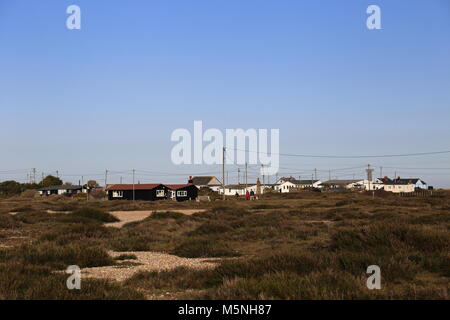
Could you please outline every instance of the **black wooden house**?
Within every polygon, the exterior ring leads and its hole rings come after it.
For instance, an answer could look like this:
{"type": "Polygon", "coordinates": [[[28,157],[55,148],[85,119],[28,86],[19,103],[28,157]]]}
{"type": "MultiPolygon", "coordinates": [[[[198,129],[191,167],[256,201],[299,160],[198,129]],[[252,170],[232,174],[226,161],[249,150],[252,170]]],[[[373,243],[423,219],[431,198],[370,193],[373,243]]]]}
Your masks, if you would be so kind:
{"type": "Polygon", "coordinates": [[[165,200],[169,199],[178,201],[195,200],[198,194],[198,188],[192,184],[119,184],[115,184],[107,186],[106,190],[109,200],[146,200],[148,201],[165,200]]]}
{"type": "Polygon", "coordinates": [[[170,190],[169,197],[174,200],[179,201],[195,200],[197,198],[198,194],[198,188],[193,184],[169,184],[165,186],[168,186],[170,190]]]}
{"type": "Polygon", "coordinates": [[[168,199],[168,194],[169,188],[162,184],[115,184],[113,185],[109,185],[106,189],[109,200],[147,200],[151,201],[162,200],[168,199]]]}

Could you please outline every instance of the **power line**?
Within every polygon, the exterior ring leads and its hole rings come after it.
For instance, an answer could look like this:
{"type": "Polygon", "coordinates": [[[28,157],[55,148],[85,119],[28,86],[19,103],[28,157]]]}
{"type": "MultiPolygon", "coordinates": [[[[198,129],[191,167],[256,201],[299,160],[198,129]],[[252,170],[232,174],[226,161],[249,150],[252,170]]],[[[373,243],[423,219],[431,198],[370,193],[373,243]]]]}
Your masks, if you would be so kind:
{"type": "MultiPolygon", "coordinates": [[[[372,155],[320,155],[298,154],[276,153],[269,153],[272,155],[295,157],[320,158],[344,158],[342,159],[349,158],[378,158],[397,157],[420,156],[428,155],[445,154],[450,153],[450,149],[445,151],[425,152],[418,153],[398,154],[372,155]]],[[[236,151],[241,151],[255,153],[262,153],[267,154],[267,152],[253,151],[252,150],[234,149],[236,151]]]]}

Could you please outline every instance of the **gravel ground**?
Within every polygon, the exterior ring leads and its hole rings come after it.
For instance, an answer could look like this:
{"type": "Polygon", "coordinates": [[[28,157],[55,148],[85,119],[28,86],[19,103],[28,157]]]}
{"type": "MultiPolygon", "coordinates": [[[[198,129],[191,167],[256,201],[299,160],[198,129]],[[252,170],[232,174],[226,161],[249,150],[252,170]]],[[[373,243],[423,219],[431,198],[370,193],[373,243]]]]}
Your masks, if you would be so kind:
{"type": "Polygon", "coordinates": [[[143,220],[155,212],[168,212],[166,211],[174,212],[178,212],[183,214],[190,215],[197,212],[204,212],[204,209],[169,209],[167,210],[162,210],[130,211],[112,211],[111,214],[118,218],[121,221],[117,222],[110,223],[104,224],[107,226],[119,228],[125,224],[131,222],[143,220]]]}
{"type": "Polygon", "coordinates": [[[138,263],[141,265],[124,265],[87,268],[82,269],[81,273],[82,277],[91,278],[97,278],[110,279],[118,281],[123,281],[129,278],[138,272],[145,271],[157,271],[170,270],[179,267],[186,267],[196,269],[209,269],[217,266],[221,259],[219,258],[184,258],[167,254],[155,252],[111,252],[108,253],[113,257],[114,257],[124,254],[134,254],[138,259],[130,260],[122,260],[117,262],[134,263],[138,263]]]}

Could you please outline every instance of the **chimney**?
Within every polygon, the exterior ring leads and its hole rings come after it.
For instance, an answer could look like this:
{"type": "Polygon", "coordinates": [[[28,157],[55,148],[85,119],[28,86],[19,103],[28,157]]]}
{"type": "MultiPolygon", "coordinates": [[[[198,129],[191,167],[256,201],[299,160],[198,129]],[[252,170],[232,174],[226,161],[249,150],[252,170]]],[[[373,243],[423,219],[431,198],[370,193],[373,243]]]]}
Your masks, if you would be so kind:
{"type": "Polygon", "coordinates": [[[192,176],[189,176],[188,180],[188,184],[189,182],[190,184],[193,183],[192,176]]]}
{"type": "Polygon", "coordinates": [[[257,178],[256,187],[256,194],[259,195],[261,194],[261,183],[259,178],[257,178]]]}

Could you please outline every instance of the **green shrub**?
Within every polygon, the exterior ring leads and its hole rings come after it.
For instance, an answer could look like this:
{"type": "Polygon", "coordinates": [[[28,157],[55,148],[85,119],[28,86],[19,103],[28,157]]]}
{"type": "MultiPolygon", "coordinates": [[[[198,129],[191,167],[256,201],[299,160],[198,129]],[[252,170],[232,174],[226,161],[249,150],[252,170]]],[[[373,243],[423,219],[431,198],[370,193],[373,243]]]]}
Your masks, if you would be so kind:
{"type": "Polygon", "coordinates": [[[86,223],[80,224],[73,224],[64,225],[58,228],[55,226],[50,232],[43,234],[40,238],[41,241],[49,241],[55,243],[59,245],[64,245],[73,243],[108,239],[112,237],[113,231],[111,228],[107,228],[97,223],[92,223],[92,220],[82,217],[82,219],[87,219],[86,223]]]}
{"type": "Polygon", "coordinates": [[[0,229],[11,229],[16,228],[20,226],[20,222],[15,219],[14,217],[9,214],[0,214],[0,229]]]}
{"type": "Polygon", "coordinates": [[[182,213],[177,212],[173,212],[167,211],[169,212],[155,212],[150,215],[147,219],[152,219],[150,220],[159,219],[176,219],[174,220],[182,219],[186,218],[186,215],[182,213]]]}
{"type": "Polygon", "coordinates": [[[25,245],[21,247],[17,253],[18,258],[27,264],[49,266],[56,268],[64,268],[70,265],[77,265],[81,267],[93,267],[111,265],[115,263],[105,250],[99,247],[95,247],[79,244],[67,246],[60,246],[47,242],[36,245],[25,245]]]}
{"type": "Polygon", "coordinates": [[[174,249],[172,252],[174,254],[181,257],[195,258],[206,257],[230,257],[239,255],[236,251],[230,248],[227,244],[217,241],[210,239],[188,239],[174,249]]]}
{"type": "Polygon", "coordinates": [[[362,281],[344,272],[337,273],[332,270],[321,272],[317,272],[306,275],[300,275],[296,273],[286,272],[280,272],[270,273],[258,278],[249,278],[245,279],[239,278],[231,279],[227,280],[211,294],[211,298],[216,299],[276,299],[290,300],[293,299],[309,300],[328,299],[334,300],[339,299],[362,299],[367,298],[367,294],[363,290],[362,281]]]}
{"type": "Polygon", "coordinates": [[[69,290],[66,285],[68,275],[64,274],[54,273],[52,269],[46,266],[29,265],[18,262],[0,263],[0,274],[8,276],[0,276],[0,299],[10,299],[31,300],[35,299],[44,300],[95,300],[101,299],[112,300],[137,299],[145,299],[142,294],[131,288],[112,283],[105,280],[89,279],[81,279],[81,290],[69,290]]]}
{"type": "Polygon", "coordinates": [[[121,221],[109,213],[103,211],[99,209],[93,208],[83,208],[77,210],[72,213],[73,216],[78,217],[83,217],[93,219],[102,222],[106,223],[111,222],[116,222],[121,221]]]}
{"type": "Polygon", "coordinates": [[[164,271],[142,272],[138,273],[126,281],[125,285],[135,288],[150,290],[162,290],[160,289],[171,290],[203,289],[211,286],[210,282],[211,270],[199,270],[183,267],[179,267],[172,270],[164,271]]]}
{"type": "Polygon", "coordinates": [[[193,235],[200,235],[217,234],[224,233],[232,230],[232,228],[226,224],[225,223],[221,223],[214,221],[209,222],[209,221],[202,224],[193,231],[188,234],[193,235]]]}

